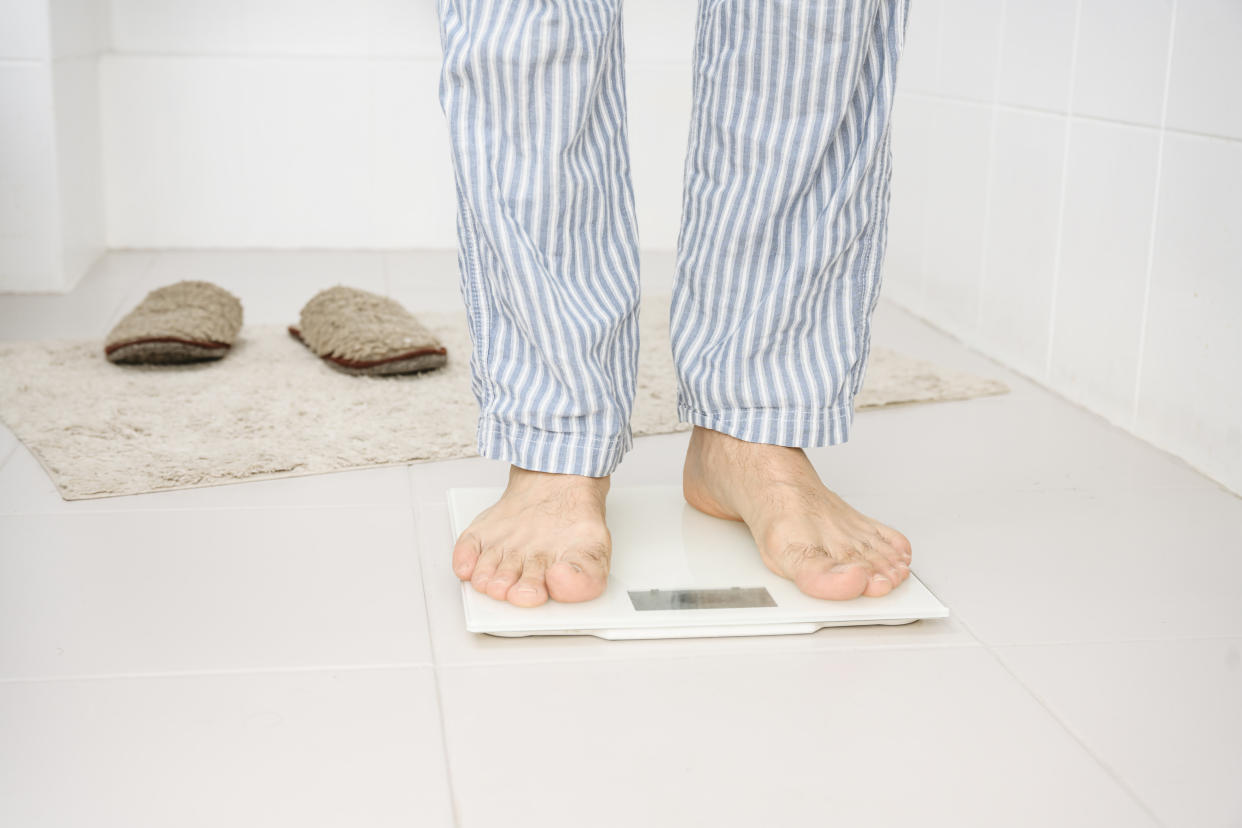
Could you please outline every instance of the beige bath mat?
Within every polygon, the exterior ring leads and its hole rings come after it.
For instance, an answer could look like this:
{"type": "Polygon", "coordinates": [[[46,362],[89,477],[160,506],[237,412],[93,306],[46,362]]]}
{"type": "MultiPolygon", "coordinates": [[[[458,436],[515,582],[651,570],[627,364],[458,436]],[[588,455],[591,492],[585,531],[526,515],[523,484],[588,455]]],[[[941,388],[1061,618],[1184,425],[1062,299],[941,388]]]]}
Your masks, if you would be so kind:
{"type": "MultiPolygon", "coordinates": [[[[72,500],[231,483],[243,480],[305,475],[362,467],[475,456],[476,404],[470,390],[468,334],[464,312],[416,314],[448,349],[448,365],[425,374],[386,377],[352,376],[336,371],[312,355],[280,325],[245,326],[224,360],[177,366],[118,366],[105,360],[101,340],[58,340],[0,343],[0,417],[38,459],[66,500],[72,500]]],[[[873,345],[866,379],[856,409],[905,402],[962,399],[1008,391],[1001,382],[951,371],[873,345]]],[[[640,317],[642,350],[632,427],[636,436],[690,429],[675,420],[675,381],[667,332],[668,296],[645,296],[640,317]]]]}

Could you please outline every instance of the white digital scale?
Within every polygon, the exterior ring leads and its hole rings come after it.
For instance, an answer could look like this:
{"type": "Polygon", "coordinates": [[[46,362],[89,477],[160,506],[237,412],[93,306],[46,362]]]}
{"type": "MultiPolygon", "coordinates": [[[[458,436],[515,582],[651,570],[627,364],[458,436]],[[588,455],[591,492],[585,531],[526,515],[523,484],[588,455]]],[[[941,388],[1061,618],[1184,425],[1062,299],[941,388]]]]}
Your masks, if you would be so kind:
{"type": "MultiPolygon", "coordinates": [[[[612,487],[607,498],[607,520],[612,539],[611,567],[605,593],[587,602],[563,603],[550,599],[538,607],[520,607],[479,592],[466,580],[461,585],[467,631],[502,636],[557,635],[592,635],[607,639],[715,637],[810,633],[827,626],[898,625],[925,619],[948,617],[949,611],[912,573],[887,595],[840,601],[812,598],[766,567],[745,523],[707,516],[685,503],[680,485],[612,487]]],[[[447,494],[454,541],[482,510],[497,502],[504,487],[450,488],[447,494]]]]}

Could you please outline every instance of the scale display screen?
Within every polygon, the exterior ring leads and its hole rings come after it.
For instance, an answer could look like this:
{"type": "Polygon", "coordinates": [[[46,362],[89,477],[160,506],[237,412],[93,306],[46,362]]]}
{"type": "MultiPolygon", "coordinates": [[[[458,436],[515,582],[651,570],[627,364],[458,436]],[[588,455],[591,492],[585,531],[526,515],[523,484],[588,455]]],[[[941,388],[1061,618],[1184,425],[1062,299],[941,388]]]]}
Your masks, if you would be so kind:
{"type": "Polygon", "coordinates": [[[778,606],[765,587],[733,588],[661,590],[657,589],[627,591],[635,610],[644,611],[690,610],[699,609],[727,609],[769,607],[778,606]]]}

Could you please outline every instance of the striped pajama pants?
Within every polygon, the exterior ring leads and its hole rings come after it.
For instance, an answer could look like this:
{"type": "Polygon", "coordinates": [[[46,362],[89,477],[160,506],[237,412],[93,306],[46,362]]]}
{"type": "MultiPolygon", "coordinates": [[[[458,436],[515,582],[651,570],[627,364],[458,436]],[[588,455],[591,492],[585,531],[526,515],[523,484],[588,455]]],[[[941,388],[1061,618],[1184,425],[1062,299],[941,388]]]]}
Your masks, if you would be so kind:
{"type": "MultiPolygon", "coordinates": [[[[693,64],[693,110],[684,172],[682,213],[669,322],[677,385],[677,418],[752,442],[805,447],[846,442],[869,353],[870,320],[880,287],[891,173],[890,116],[910,0],[699,0],[693,64]]],[[[472,340],[471,383],[479,408],[478,453],[536,471],[609,476],[633,443],[629,422],[636,386],[639,300],[638,245],[629,162],[620,0],[439,0],[443,59],[438,96],[448,123],[456,187],[460,282],[472,340]]]]}

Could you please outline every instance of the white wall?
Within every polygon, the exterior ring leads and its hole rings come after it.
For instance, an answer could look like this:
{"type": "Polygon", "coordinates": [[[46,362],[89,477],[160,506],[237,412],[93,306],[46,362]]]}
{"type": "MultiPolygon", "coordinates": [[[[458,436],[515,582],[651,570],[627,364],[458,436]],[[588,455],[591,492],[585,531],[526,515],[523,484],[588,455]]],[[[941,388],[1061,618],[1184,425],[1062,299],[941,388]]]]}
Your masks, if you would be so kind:
{"type": "Polygon", "coordinates": [[[1242,144],[1242,3],[1236,0],[915,0],[895,117],[893,202],[885,295],[983,351],[1191,463],[1238,493],[1242,490],[1242,144]]]}
{"type": "Polygon", "coordinates": [[[104,44],[104,8],[98,0],[0,0],[0,281],[0,291],[62,291],[73,287],[102,251],[104,238],[102,187],[102,160],[99,135],[98,56],[104,44]]]}
{"type": "MultiPolygon", "coordinates": [[[[445,120],[437,98],[441,51],[435,0],[111,0],[112,53],[103,62],[104,128],[108,186],[108,240],[115,247],[450,247],[455,245],[454,193],[445,120]]],[[[632,152],[643,246],[670,249],[676,240],[683,152],[688,126],[694,3],[630,0],[625,4],[632,152]]]]}

